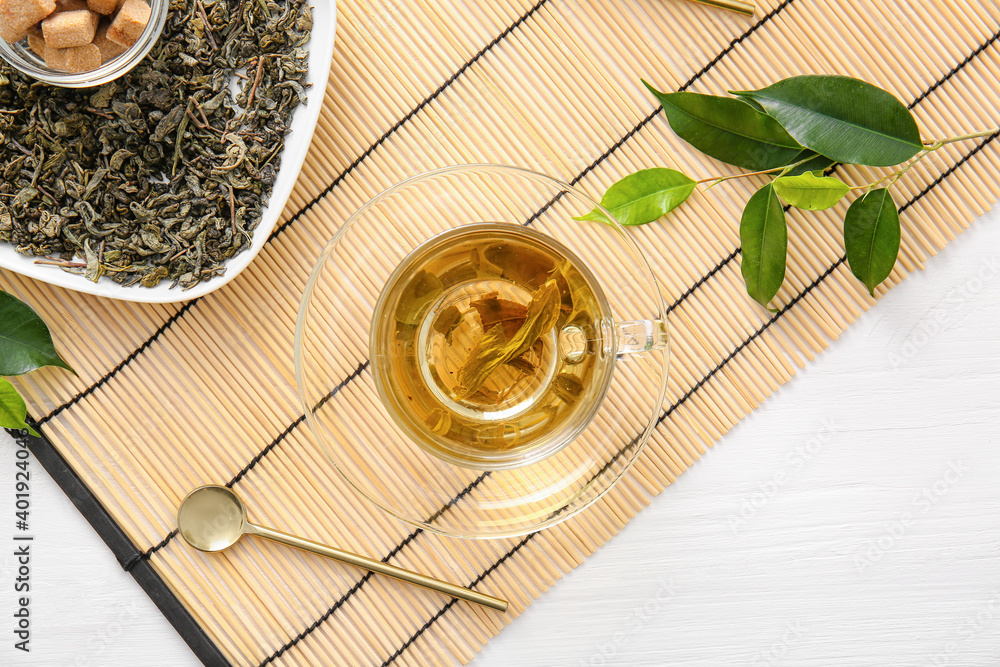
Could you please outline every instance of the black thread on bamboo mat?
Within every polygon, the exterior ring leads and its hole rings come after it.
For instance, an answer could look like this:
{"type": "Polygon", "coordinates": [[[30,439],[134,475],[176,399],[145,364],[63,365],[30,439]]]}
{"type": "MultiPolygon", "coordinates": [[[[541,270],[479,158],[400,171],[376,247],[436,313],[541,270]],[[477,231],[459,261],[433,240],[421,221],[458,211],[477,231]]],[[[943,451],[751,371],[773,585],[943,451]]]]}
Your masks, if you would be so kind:
{"type": "MultiPolygon", "coordinates": [[[[230,488],[240,481],[257,463],[305,421],[306,417],[303,413],[290,424],[264,448],[225,485],[230,488]]],[[[355,370],[322,398],[313,409],[318,410],[366,370],[370,363],[366,361],[359,364],[355,370]]]]}
{"type": "Polygon", "coordinates": [[[136,555],[125,564],[123,565],[123,569],[127,572],[131,572],[134,567],[140,562],[149,560],[153,554],[163,548],[178,534],[178,530],[174,528],[162,541],[143,552],[136,555]]]}
{"type": "Polygon", "coordinates": [[[1000,29],[989,38],[963,60],[948,72],[940,79],[917,98],[912,104],[908,105],[909,110],[913,108],[965,67],[974,59],[1000,38],[1000,29]]]}
{"type": "Polygon", "coordinates": [[[39,426],[43,425],[67,409],[85,398],[109,381],[127,365],[150,347],[160,336],[192,307],[195,301],[189,301],[165,321],[144,343],[110,371],[97,382],[75,396],[67,402],[57,407],[53,411],[37,420],[39,426]]]}
{"type": "MultiPolygon", "coordinates": [[[[447,603],[419,629],[391,656],[379,667],[386,667],[393,662],[428,629],[459,601],[454,598],[447,603]]],[[[467,587],[471,588],[477,585],[530,542],[539,532],[535,532],[526,536],[491,566],[472,581],[467,587]]]]}
{"type": "MultiPolygon", "coordinates": [[[[306,415],[300,415],[280,433],[231,479],[225,486],[231,488],[237,483],[252,469],[272,450],[286,438],[294,430],[304,422],[306,415]]],[[[322,398],[313,409],[318,410],[367,369],[370,363],[366,360],[358,366],[352,374],[348,376],[322,398]]],[[[179,532],[175,529],[170,533],[159,543],[128,562],[123,568],[129,572],[140,560],[148,560],[151,555],[168,544],[179,532]]],[[[451,504],[457,501],[456,497],[451,504]]]]}
{"type": "Polygon", "coordinates": [[[436,99],[471,67],[537,12],[549,0],[539,0],[513,23],[461,66],[439,87],[419,103],[387,131],[357,158],[322,191],[315,196],[288,220],[273,231],[268,240],[271,241],[282,233],[292,224],[324,198],[382,144],[405,124],[436,99]]]}
{"type": "MultiPolygon", "coordinates": [[[[844,254],[794,297],[770,319],[764,323],[665,411],[657,420],[657,426],[663,422],[740,353],[780,318],[790,311],[793,307],[826,279],[839,267],[848,261],[844,254]]],[[[901,214],[923,197],[1000,135],[999,131],[989,136],[912,198],[898,209],[901,214]]],[[[422,626],[393,654],[379,667],[387,667],[393,662],[454,605],[458,600],[452,599],[422,626]]],[[[478,584],[536,536],[537,532],[528,535],[489,568],[476,578],[470,586],[478,584]]]]}

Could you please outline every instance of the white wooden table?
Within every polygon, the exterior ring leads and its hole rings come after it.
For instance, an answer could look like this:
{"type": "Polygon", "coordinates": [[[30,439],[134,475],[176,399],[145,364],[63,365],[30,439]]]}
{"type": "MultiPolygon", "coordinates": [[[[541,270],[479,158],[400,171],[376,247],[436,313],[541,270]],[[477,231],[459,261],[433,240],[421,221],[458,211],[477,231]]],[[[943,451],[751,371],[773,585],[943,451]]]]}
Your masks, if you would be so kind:
{"type": "MultiPolygon", "coordinates": [[[[979,666],[1000,664],[1000,291],[1000,212],[1000,208],[985,216],[915,276],[889,294],[822,355],[735,429],[604,548],[554,587],[489,645],[473,663],[477,667],[564,665],[888,665],[979,666]]],[[[0,665],[194,665],[195,657],[38,464],[32,463],[32,531],[35,535],[31,577],[31,654],[15,651],[12,631],[13,589],[14,445],[6,435],[0,436],[0,602],[0,665]]]]}

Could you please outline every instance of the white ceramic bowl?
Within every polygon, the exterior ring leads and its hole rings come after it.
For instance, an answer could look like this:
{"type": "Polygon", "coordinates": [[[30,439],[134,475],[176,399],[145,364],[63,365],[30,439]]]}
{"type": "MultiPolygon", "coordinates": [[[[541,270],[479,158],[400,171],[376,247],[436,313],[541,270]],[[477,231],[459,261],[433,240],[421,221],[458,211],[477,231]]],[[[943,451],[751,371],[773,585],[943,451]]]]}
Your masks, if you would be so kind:
{"type": "Polygon", "coordinates": [[[274,228],[293,189],[310,144],[324,100],[333,52],[336,30],[336,3],[331,0],[317,0],[313,7],[313,31],[309,46],[308,102],[296,108],[282,155],[281,164],[268,204],[264,210],[262,218],[253,233],[251,246],[225,263],[225,274],[199,284],[185,292],[178,287],[170,290],[170,281],[163,281],[153,289],[139,286],[125,287],[105,277],[94,283],[79,275],[67,273],[55,266],[35,264],[35,258],[20,254],[9,244],[0,244],[0,266],[29,277],[65,288],[109,298],[143,303],[170,303],[190,300],[207,294],[223,286],[242,272],[260,252],[274,228]]]}

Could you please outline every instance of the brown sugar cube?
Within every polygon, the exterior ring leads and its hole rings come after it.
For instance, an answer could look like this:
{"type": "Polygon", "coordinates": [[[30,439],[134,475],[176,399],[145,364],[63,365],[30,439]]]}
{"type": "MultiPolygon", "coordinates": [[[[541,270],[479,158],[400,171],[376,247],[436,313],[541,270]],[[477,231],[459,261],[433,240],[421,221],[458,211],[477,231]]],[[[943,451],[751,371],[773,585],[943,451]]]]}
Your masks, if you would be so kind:
{"type": "Polygon", "coordinates": [[[42,21],[42,28],[47,47],[52,48],[70,48],[83,46],[91,43],[95,36],[99,20],[99,15],[89,10],[75,10],[54,14],[42,21]]]}
{"type": "Polygon", "coordinates": [[[86,0],[87,3],[90,9],[103,15],[109,15],[114,13],[117,9],[120,3],[119,0],[86,0]]]}
{"type": "Polygon", "coordinates": [[[125,52],[127,48],[114,42],[107,38],[107,32],[110,25],[110,20],[103,18],[100,23],[93,43],[100,50],[102,58],[102,62],[106,63],[125,52]]]}
{"type": "Polygon", "coordinates": [[[145,0],[125,0],[114,19],[107,32],[108,39],[122,46],[131,47],[138,40],[145,28],[151,16],[151,9],[145,0]]]}
{"type": "Polygon", "coordinates": [[[82,73],[96,69],[102,65],[101,53],[98,47],[92,44],[88,44],[84,46],[65,48],[54,48],[47,46],[45,52],[46,65],[52,69],[69,73],[82,73]]]}
{"type": "Polygon", "coordinates": [[[29,29],[55,10],[55,0],[0,0],[0,38],[11,44],[19,41],[27,36],[29,29]]]}
{"type": "Polygon", "coordinates": [[[41,28],[37,26],[30,28],[27,37],[30,49],[41,58],[45,58],[45,49],[46,45],[41,28]]]}
{"type": "Polygon", "coordinates": [[[86,0],[56,0],[56,4],[55,13],[88,9],[88,5],[86,0]]]}

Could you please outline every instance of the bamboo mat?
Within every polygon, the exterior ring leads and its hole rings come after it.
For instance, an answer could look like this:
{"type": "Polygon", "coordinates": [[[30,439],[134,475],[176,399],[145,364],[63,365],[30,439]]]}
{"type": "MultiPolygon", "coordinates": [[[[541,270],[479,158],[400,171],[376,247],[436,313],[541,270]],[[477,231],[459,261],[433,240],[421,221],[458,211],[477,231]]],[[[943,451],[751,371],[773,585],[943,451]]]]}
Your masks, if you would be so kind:
{"type": "MultiPolygon", "coordinates": [[[[729,170],[696,153],[673,135],[639,78],[666,90],[720,91],[758,87],[786,76],[808,72],[850,74],[882,85],[910,104],[927,139],[997,127],[1000,11],[991,0],[920,1],[764,0],[752,20],[678,0],[411,0],[341,1],[337,47],[318,133],[280,225],[258,259],[235,281],[204,299],[180,305],[145,306],[91,298],[3,272],[1,285],[38,308],[79,377],[56,371],[33,374],[21,382],[41,431],[137,550],[125,569],[150,566],[229,662],[240,665],[420,665],[465,663],[528,604],[608,539],[740,419],[786,381],[874,303],[845,265],[841,235],[842,206],[827,213],[789,212],[789,265],[775,316],[754,305],[742,291],[737,223],[743,203],[759,183],[738,180],[696,196],[666,221],[633,230],[669,295],[673,356],[666,404],[647,450],[620,484],[592,508],[557,527],[521,538],[468,542],[417,532],[362,503],[324,460],[305,425],[295,397],[291,342],[297,305],[313,260],[340,224],[365,200],[408,175],[459,162],[495,162],[524,166],[570,181],[597,197],[612,182],[635,169],[666,165],[700,178],[729,170]],[[510,598],[507,617],[260,540],[245,540],[223,555],[200,555],[175,537],[175,511],[186,492],[203,483],[230,483],[245,498],[256,520],[510,598]]],[[[1000,151],[994,137],[946,147],[911,170],[896,189],[904,229],[900,260],[881,294],[935,253],[999,198],[1000,151]]],[[[840,168],[838,174],[857,183],[871,179],[862,170],[840,168]]]]}

